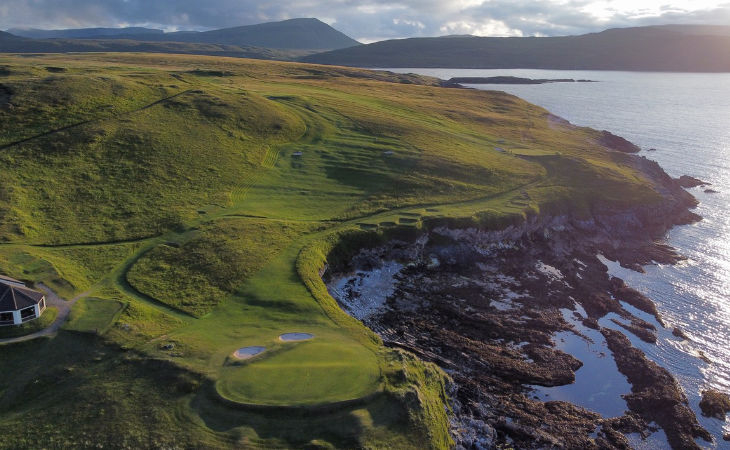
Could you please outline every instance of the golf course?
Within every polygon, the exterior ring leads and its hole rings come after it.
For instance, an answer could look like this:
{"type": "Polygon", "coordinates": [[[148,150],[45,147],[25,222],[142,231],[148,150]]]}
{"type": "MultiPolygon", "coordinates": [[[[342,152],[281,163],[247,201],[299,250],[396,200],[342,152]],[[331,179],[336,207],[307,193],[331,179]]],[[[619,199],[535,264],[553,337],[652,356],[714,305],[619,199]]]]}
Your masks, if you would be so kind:
{"type": "Polygon", "coordinates": [[[572,125],[543,109],[502,92],[440,87],[439,79],[340,67],[202,56],[88,53],[0,55],[0,274],[46,287],[67,301],[78,297],[58,334],[0,346],[0,448],[449,448],[447,373],[405,351],[385,347],[379,337],[340,308],[320,279],[327,265],[344,262],[360,249],[397,238],[411,241],[432,227],[500,229],[538,215],[588,216],[599,210],[619,210],[661,201],[648,180],[628,163],[629,155],[605,147],[599,131],[572,125]],[[286,333],[308,333],[287,340],[286,333]]]}

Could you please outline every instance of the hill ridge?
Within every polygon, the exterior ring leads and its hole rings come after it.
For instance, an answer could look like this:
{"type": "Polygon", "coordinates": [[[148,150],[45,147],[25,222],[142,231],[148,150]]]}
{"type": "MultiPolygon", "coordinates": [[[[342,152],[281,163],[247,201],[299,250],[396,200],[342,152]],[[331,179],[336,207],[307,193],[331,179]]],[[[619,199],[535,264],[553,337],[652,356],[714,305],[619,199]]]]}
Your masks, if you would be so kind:
{"type": "Polygon", "coordinates": [[[125,40],[151,42],[174,42],[198,44],[216,44],[277,49],[314,50],[331,50],[360,45],[360,43],[316,18],[296,18],[280,21],[230,27],[205,31],[190,31],[164,32],[163,30],[139,27],[113,28],[89,28],[60,30],[14,29],[18,36],[28,39],[69,39],[92,40],[125,40]]]}
{"type": "Polygon", "coordinates": [[[723,35],[724,28],[707,27],[707,34],[701,34],[702,27],[674,25],[669,27],[651,27],[617,28],[576,36],[544,37],[445,37],[413,38],[383,41],[351,48],[331,51],[303,57],[302,61],[313,63],[365,67],[424,67],[490,69],[527,68],[565,70],[621,70],[638,71],[719,72],[730,71],[730,54],[726,51],[730,46],[730,29],[723,35]]]}

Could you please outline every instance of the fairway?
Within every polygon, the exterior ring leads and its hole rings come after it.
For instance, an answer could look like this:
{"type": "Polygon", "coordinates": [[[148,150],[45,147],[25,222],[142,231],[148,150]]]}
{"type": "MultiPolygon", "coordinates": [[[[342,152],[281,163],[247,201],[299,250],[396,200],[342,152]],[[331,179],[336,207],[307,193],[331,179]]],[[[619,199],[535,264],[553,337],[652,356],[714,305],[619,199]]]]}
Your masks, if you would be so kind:
{"type": "Polygon", "coordinates": [[[97,410],[104,409],[106,434],[94,444],[136,447],[302,447],[309,445],[373,448],[443,448],[449,445],[445,373],[399,350],[386,348],[375,334],[343,312],[327,292],[320,276],[328,264],[341,264],[363,247],[395,238],[413,241],[426,230],[441,226],[499,229],[544,214],[587,216],[597,209],[649,204],[659,199],[650,182],[624,161],[626,155],[606,150],[597,131],[558,122],[546,111],[504,93],[442,88],[434,78],[278,62],[172,55],[88,54],[70,55],[0,56],[0,83],[10,94],[8,106],[0,106],[0,159],[4,180],[0,188],[0,273],[48,286],[66,298],[89,293],[75,304],[65,328],[53,340],[25,344],[28,349],[50,355],[47,367],[38,364],[20,348],[0,348],[0,358],[14,361],[0,369],[8,384],[0,384],[0,396],[10,407],[0,418],[1,427],[28,423],[29,433],[9,446],[36,447],[52,434],[60,446],[79,447],[97,410]],[[49,376],[67,380],[49,398],[22,394],[31,388],[20,381],[49,376]],[[91,355],[52,356],[52,342],[64,342],[91,355]],[[79,399],[69,427],[64,421],[65,398],[79,399]],[[232,355],[243,347],[265,347],[265,351],[241,360],[232,355]],[[286,333],[309,333],[313,339],[294,341],[279,339],[286,333]],[[156,417],[155,436],[148,435],[145,417],[156,417]],[[63,437],[53,433],[54,426],[68,430],[63,437]],[[48,73],[49,66],[66,69],[48,73]]]}

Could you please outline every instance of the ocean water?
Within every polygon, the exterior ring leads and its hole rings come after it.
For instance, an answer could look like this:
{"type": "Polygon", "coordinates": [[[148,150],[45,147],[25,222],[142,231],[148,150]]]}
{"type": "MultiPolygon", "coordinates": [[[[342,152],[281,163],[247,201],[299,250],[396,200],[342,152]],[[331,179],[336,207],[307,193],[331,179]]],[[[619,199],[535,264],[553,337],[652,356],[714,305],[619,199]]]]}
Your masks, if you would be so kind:
{"type": "Polygon", "coordinates": [[[702,417],[698,406],[701,390],[712,387],[730,394],[730,73],[716,74],[591,71],[424,69],[388,69],[398,72],[412,72],[446,79],[457,76],[486,76],[507,75],[531,78],[567,78],[596,80],[596,83],[558,83],[539,85],[474,85],[469,87],[506,91],[545,108],[577,125],[609,130],[630,140],[643,148],[641,154],[658,162],[672,176],[691,175],[710,183],[718,193],[705,193],[703,187],[689,190],[701,202],[696,212],[705,218],[697,224],[673,228],[665,240],[688,259],[676,266],[656,265],[645,267],[646,274],[639,274],[610,263],[610,270],[655,301],[668,327],[660,332],[658,345],[650,345],[634,339],[634,345],[644,350],[647,356],[674,374],[683,388],[699,420],[717,439],[714,445],[699,443],[708,448],[730,448],[730,443],[722,441],[722,433],[730,433],[730,423],[702,417]],[[675,325],[685,331],[691,340],[683,341],[670,334],[675,325]],[[712,362],[707,363],[700,359],[702,353],[712,362]]]}

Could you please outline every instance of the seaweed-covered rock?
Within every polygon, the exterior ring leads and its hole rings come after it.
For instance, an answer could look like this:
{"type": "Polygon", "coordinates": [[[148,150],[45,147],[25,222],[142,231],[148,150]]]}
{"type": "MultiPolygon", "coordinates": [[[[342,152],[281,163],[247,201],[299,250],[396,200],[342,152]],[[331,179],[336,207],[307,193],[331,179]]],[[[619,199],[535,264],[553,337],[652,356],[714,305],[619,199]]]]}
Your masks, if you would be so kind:
{"type": "Polygon", "coordinates": [[[702,398],[699,405],[702,411],[702,414],[707,417],[713,417],[725,421],[725,416],[730,410],[730,395],[713,389],[702,391],[702,398]]]}

